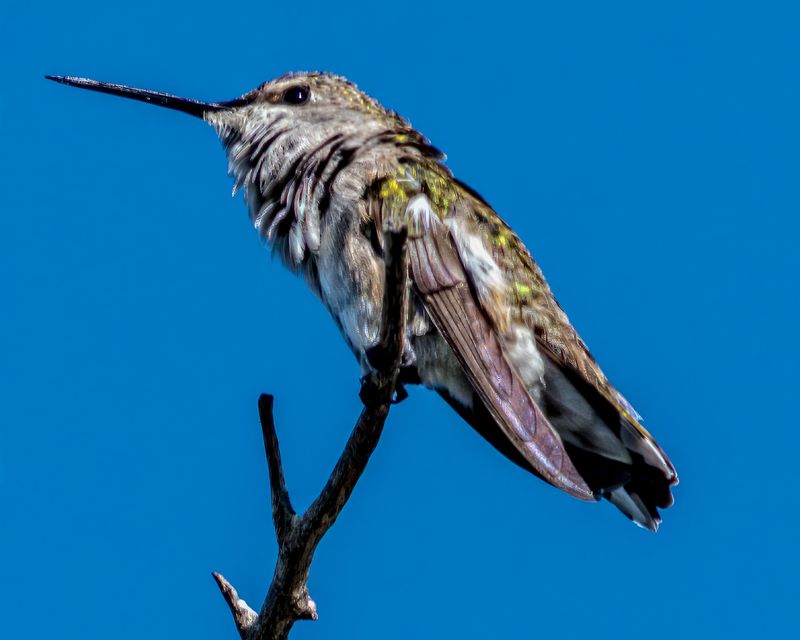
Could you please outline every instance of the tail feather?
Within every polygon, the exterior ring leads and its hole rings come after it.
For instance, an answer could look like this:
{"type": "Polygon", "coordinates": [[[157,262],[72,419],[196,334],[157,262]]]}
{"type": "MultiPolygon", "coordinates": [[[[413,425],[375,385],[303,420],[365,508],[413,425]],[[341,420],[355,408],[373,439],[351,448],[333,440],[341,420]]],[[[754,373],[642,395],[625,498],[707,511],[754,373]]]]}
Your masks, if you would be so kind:
{"type": "Polygon", "coordinates": [[[632,491],[630,493],[625,486],[606,492],[604,496],[625,515],[640,527],[656,532],[661,521],[657,511],[649,509],[638,494],[632,491]]]}
{"type": "Polygon", "coordinates": [[[612,503],[625,515],[642,527],[656,531],[661,520],[658,510],[671,506],[673,502],[671,486],[677,483],[677,475],[667,456],[647,432],[621,412],[591,385],[548,358],[545,362],[545,384],[543,395],[545,414],[560,434],[577,469],[583,476],[592,490],[612,503]]]}
{"type": "MultiPolygon", "coordinates": [[[[638,431],[626,433],[626,427],[617,415],[617,430],[611,429],[612,416],[603,408],[598,414],[607,419],[586,422],[583,429],[558,429],[559,425],[564,425],[569,416],[548,415],[564,441],[566,451],[577,470],[598,498],[605,498],[636,524],[655,532],[662,521],[658,510],[671,506],[673,502],[671,487],[678,482],[672,465],[657,445],[645,440],[638,431]],[[606,434],[594,434],[588,431],[604,430],[606,434]],[[617,447],[622,448],[624,454],[620,455],[617,447]],[[617,444],[610,443],[612,436],[617,444]]],[[[438,393],[481,435],[505,456],[520,466],[537,475],[535,470],[506,439],[494,420],[477,395],[473,396],[472,406],[466,406],[448,394],[446,390],[438,389],[438,393]]],[[[545,395],[555,390],[552,384],[546,391],[545,395]]],[[[545,413],[549,408],[545,399],[545,413]]]]}

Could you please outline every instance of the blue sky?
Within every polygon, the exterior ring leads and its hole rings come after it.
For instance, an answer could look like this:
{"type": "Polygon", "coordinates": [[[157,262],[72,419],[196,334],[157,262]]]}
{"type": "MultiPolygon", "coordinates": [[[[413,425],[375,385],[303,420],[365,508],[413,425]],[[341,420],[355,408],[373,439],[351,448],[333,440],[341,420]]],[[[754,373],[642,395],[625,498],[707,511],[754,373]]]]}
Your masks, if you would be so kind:
{"type": "Polygon", "coordinates": [[[418,389],[392,413],[378,450],[342,517],[320,546],[309,583],[321,620],[297,625],[293,638],[522,637],[667,638],[781,636],[796,624],[797,524],[797,332],[800,15],[792,2],[634,2],[492,3],[487,7],[435,2],[416,5],[246,2],[22,3],[0,0],[0,135],[0,444],[0,637],[45,638],[229,637],[236,632],[209,572],[222,571],[251,604],[260,605],[276,559],[255,401],[260,391],[273,392],[288,481],[297,507],[307,505],[326,478],[358,413],[358,368],[320,304],[258,243],[240,198],[232,199],[223,153],[210,128],[184,115],[47,83],[45,73],[83,75],[210,100],[229,99],[287,70],[323,69],[345,74],[386,105],[399,111],[447,153],[453,172],[484,195],[525,240],[545,271],[562,305],[614,382],[633,402],[679,469],[682,484],[657,536],[636,528],[609,506],[576,502],[506,462],[431,393],[418,389]]]}

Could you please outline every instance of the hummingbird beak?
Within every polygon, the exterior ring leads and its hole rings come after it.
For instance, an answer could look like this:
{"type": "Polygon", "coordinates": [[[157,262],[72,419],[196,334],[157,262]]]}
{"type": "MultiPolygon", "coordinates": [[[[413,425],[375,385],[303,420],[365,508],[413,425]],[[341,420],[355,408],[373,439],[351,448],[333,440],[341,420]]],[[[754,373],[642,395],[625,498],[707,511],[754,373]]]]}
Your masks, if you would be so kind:
{"type": "Polygon", "coordinates": [[[202,119],[207,112],[227,110],[243,103],[240,99],[226,102],[208,103],[159,92],[129,87],[117,84],[107,83],[85,78],[47,75],[45,78],[62,84],[119,96],[149,103],[183,112],[202,119]]]}

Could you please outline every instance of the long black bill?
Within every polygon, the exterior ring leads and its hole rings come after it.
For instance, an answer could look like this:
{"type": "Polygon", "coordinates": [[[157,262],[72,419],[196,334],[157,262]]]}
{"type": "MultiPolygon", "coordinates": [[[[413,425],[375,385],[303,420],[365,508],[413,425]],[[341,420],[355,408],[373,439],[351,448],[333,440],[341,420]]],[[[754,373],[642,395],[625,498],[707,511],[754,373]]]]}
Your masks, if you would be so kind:
{"type": "Polygon", "coordinates": [[[241,102],[237,100],[227,102],[213,103],[208,103],[159,92],[129,87],[117,84],[107,83],[85,78],[47,75],[47,79],[67,85],[119,96],[149,103],[183,112],[193,116],[202,118],[205,113],[229,109],[241,102]]]}

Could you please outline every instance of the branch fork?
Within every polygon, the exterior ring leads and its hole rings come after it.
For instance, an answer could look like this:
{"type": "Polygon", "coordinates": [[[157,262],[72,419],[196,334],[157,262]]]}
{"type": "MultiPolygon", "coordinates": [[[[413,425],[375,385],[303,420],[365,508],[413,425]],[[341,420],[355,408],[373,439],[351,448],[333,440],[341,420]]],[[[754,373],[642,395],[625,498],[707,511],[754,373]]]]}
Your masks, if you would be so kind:
{"type": "Polygon", "coordinates": [[[279,549],[274,575],[260,613],[253,610],[238,594],[234,587],[219,573],[212,574],[233,616],[236,627],[242,640],[279,640],[287,638],[296,620],[317,620],[317,608],[308,591],[307,580],[316,547],[333,524],[349,498],[378,442],[396,391],[402,398],[402,388],[398,386],[405,334],[407,277],[406,226],[397,220],[389,219],[384,224],[385,281],[379,342],[370,350],[369,359],[374,369],[362,382],[361,397],[364,407],[339,459],[323,489],[304,514],[298,515],[293,508],[285,481],[273,414],[273,397],[265,394],[260,397],[258,405],[268,466],[273,521],[279,549]]]}

